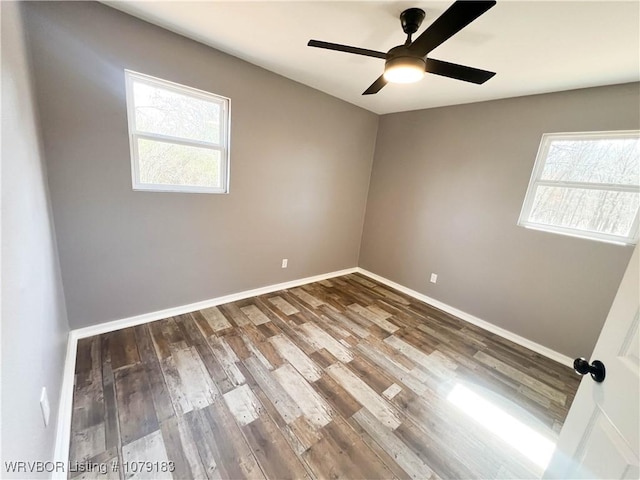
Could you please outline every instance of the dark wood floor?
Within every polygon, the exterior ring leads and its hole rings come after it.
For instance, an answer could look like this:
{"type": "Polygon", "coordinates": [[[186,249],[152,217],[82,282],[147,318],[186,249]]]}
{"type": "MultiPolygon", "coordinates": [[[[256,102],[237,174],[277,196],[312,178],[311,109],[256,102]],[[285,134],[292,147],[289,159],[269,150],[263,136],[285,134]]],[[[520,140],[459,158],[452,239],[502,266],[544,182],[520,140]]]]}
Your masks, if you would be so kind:
{"type": "Polygon", "coordinates": [[[580,380],[570,369],[530,351],[363,277],[353,274],[80,340],[78,344],[70,461],[109,465],[108,474],[71,472],[70,477],[125,478],[170,478],[165,461],[173,462],[173,478],[420,478],[532,478],[540,475],[542,469],[520,452],[531,447],[523,437],[515,441],[499,437],[490,430],[507,418],[555,442],[580,380]],[[477,410],[484,405],[500,413],[500,422],[477,410]]]}

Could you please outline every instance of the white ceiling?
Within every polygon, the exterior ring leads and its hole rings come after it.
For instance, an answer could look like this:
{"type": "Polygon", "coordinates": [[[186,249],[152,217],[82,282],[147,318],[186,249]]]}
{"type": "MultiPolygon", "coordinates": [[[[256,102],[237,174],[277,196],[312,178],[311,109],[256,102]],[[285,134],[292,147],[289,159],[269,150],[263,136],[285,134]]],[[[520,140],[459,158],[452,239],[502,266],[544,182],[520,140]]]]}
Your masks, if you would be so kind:
{"type": "Polygon", "coordinates": [[[214,1],[108,1],[108,5],[178,33],[379,114],[419,109],[640,80],[640,1],[585,1],[502,1],[459,33],[434,50],[430,57],[497,72],[496,76],[483,85],[472,84],[427,74],[421,82],[408,85],[388,85],[376,95],[364,96],[360,94],[383,72],[384,60],[307,47],[307,40],[315,39],[384,51],[405,41],[398,15],[407,7],[421,7],[428,13],[418,35],[453,2],[416,1],[379,2],[293,1],[226,2],[214,1]]]}

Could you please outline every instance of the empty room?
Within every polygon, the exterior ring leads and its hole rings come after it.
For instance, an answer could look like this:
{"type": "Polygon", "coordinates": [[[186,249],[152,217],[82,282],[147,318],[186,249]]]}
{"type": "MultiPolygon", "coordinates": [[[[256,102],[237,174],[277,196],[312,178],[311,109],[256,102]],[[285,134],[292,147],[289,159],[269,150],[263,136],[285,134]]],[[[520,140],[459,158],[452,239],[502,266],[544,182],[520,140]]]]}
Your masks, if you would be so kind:
{"type": "Polygon", "coordinates": [[[1,1],[1,22],[1,477],[75,479],[637,479],[640,475],[640,251],[638,247],[640,192],[640,3],[636,1],[445,1],[256,1],[1,1]]]}

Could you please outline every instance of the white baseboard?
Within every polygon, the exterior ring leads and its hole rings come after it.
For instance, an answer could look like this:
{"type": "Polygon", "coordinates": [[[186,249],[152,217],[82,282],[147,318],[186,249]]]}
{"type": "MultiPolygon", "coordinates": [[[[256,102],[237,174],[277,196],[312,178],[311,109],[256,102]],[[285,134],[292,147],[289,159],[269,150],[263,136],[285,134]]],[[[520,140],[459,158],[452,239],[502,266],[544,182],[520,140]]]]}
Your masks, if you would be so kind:
{"type": "Polygon", "coordinates": [[[357,272],[362,274],[419,300],[465,321],[520,345],[548,358],[573,369],[573,360],[569,357],[498,326],[451,306],[411,289],[399,284],[379,275],[358,267],[357,272]]]}
{"type": "Polygon", "coordinates": [[[356,272],[357,267],[342,270],[267,286],[214,298],[185,305],[162,310],[99,324],[74,330],[71,332],[76,334],[77,338],[84,338],[150,322],[199,310],[277,291],[292,288],[311,283],[356,272]]]}
{"type": "Polygon", "coordinates": [[[68,336],[67,348],[63,370],[63,376],[58,411],[56,431],[56,440],[54,454],[54,461],[61,465],[65,466],[63,471],[54,470],[52,474],[52,479],[60,480],[68,478],[68,465],[70,442],[70,433],[72,418],[72,408],[77,348],[77,337],[72,330],[68,336]]]}
{"type": "MultiPolygon", "coordinates": [[[[199,310],[206,308],[295,287],[357,272],[357,267],[342,270],[267,286],[185,305],[99,324],[69,331],[68,341],[58,414],[54,460],[67,465],[69,455],[73,397],[77,343],[79,339],[113,331],[199,310]]],[[[52,479],[67,479],[67,472],[53,472],[52,479]]]]}

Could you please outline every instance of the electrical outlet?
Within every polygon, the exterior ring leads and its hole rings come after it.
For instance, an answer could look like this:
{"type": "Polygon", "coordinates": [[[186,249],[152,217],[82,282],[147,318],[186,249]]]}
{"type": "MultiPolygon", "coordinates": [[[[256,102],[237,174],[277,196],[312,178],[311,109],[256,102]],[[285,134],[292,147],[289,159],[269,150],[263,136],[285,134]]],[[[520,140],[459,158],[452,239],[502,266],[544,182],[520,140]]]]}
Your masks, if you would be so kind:
{"type": "Polygon", "coordinates": [[[46,387],[43,387],[41,393],[40,400],[40,404],[44,422],[45,427],[49,425],[50,411],[50,407],[46,387]]]}
{"type": "Polygon", "coordinates": [[[288,267],[288,259],[284,258],[286,259],[282,259],[282,261],[281,268],[283,268],[284,269],[288,267]]]}
{"type": "Polygon", "coordinates": [[[435,284],[437,283],[437,279],[438,275],[434,273],[431,273],[430,280],[430,282],[435,284]]]}

